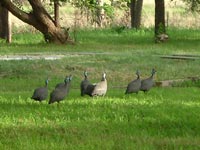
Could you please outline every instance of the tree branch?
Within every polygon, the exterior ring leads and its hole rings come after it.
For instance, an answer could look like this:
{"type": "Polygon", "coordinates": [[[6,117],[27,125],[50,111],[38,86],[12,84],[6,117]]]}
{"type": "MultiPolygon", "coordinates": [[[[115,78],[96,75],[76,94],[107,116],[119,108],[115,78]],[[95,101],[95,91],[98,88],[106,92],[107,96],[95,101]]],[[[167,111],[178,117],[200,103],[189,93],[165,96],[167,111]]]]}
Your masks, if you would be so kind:
{"type": "Polygon", "coordinates": [[[0,3],[3,7],[7,8],[12,14],[21,20],[31,25],[33,24],[32,20],[35,19],[30,15],[32,14],[29,14],[23,11],[17,7],[9,0],[1,0],[0,3]]]}
{"type": "MultiPolygon", "coordinates": [[[[41,13],[45,14],[46,18],[47,16],[55,25],[55,21],[53,19],[46,10],[43,6],[41,0],[28,0],[33,10],[33,12],[36,16],[37,14],[39,12],[43,12],[41,13]]],[[[42,15],[38,15],[37,17],[38,17],[43,20],[45,18],[42,18],[42,15]]]]}

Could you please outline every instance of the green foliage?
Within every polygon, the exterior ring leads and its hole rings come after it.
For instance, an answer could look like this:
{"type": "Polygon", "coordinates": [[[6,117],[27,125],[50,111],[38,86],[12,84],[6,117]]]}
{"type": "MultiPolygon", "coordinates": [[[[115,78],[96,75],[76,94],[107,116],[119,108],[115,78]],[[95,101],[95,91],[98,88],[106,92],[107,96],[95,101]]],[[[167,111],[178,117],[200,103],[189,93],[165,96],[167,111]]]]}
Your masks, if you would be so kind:
{"type": "Polygon", "coordinates": [[[158,27],[157,35],[165,33],[165,27],[161,22],[158,27]]]}
{"type": "Polygon", "coordinates": [[[124,26],[114,26],[116,27],[112,27],[112,31],[113,30],[120,34],[121,33],[126,30],[126,27],[124,26]]]}
{"type": "Polygon", "coordinates": [[[90,15],[92,23],[96,22],[97,24],[98,22],[98,11],[102,9],[104,10],[106,18],[108,19],[112,19],[115,12],[114,13],[114,8],[125,9],[127,9],[127,0],[118,1],[114,1],[110,0],[111,1],[104,2],[103,6],[101,6],[99,5],[97,0],[83,0],[85,1],[79,0],[69,0],[67,2],[78,8],[83,12],[81,13],[87,13],[87,15],[90,15]]]}
{"type": "MultiPolygon", "coordinates": [[[[198,0],[181,0],[187,5],[187,9],[193,12],[200,12],[200,1],[198,0]]],[[[172,0],[170,1],[175,1],[175,2],[178,0],[172,0]]]]}
{"type": "Polygon", "coordinates": [[[195,11],[200,12],[200,1],[198,0],[183,0],[188,6],[190,10],[194,12],[195,11]]]}
{"type": "Polygon", "coordinates": [[[103,9],[104,9],[107,16],[112,19],[114,14],[114,7],[112,7],[112,6],[105,3],[104,2],[103,9]]]}
{"type": "Polygon", "coordinates": [[[71,4],[76,7],[80,9],[82,13],[86,13],[88,17],[89,15],[91,18],[91,23],[96,23],[94,22],[98,23],[97,15],[98,11],[100,8],[100,6],[98,5],[96,0],[84,0],[86,1],[78,0],[74,0],[70,1],[71,4]]]}
{"type": "Polygon", "coordinates": [[[128,7],[129,2],[130,4],[130,0],[111,0],[111,5],[116,8],[123,9],[127,9],[128,7]]]}

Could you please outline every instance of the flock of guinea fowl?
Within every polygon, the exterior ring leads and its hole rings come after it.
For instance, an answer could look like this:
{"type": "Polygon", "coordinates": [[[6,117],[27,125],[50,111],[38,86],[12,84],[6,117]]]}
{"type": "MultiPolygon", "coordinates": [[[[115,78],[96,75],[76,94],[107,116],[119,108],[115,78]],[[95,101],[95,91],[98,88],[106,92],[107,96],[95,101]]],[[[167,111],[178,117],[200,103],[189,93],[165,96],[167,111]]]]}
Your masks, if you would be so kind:
{"type": "MultiPolygon", "coordinates": [[[[87,71],[85,71],[84,74],[84,78],[81,82],[80,87],[81,92],[81,96],[88,95],[92,97],[97,96],[103,96],[106,94],[107,90],[107,86],[106,73],[104,73],[103,72],[101,81],[95,84],[90,83],[88,79],[87,71]]],[[[153,86],[154,82],[153,81],[153,77],[156,72],[156,70],[154,69],[152,69],[151,76],[145,79],[141,80],[140,78],[140,74],[138,70],[136,72],[137,78],[130,82],[127,87],[126,90],[125,94],[137,93],[140,91],[146,92],[150,90],[153,86]]],[[[72,76],[70,75],[65,78],[63,83],[61,83],[57,84],[55,88],[50,94],[50,98],[48,103],[51,104],[55,102],[59,102],[65,99],[65,98],[68,94],[70,89],[70,83],[72,79],[72,76]]],[[[34,90],[34,92],[31,98],[37,101],[41,101],[40,102],[48,98],[48,79],[46,79],[44,87],[40,87],[34,90]]]]}

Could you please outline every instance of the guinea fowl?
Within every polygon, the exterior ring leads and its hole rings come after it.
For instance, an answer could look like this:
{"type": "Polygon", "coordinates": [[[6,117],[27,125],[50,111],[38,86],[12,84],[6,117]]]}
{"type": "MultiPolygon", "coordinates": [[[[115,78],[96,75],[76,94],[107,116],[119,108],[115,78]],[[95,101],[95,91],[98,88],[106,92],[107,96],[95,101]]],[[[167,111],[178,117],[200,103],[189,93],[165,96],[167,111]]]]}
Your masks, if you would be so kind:
{"type": "Polygon", "coordinates": [[[48,79],[46,79],[45,82],[45,86],[44,87],[40,87],[34,90],[34,92],[31,98],[32,99],[37,100],[35,101],[40,101],[41,103],[41,101],[46,99],[48,96],[48,79]]]}
{"type": "Polygon", "coordinates": [[[61,87],[65,86],[65,81],[67,80],[68,76],[66,76],[64,80],[64,82],[60,83],[59,83],[55,86],[55,90],[57,88],[61,88],[61,87]]]}
{"type": "Polygon", "coordinates": [[[137,93],[137,95],[140,90],[141,86],[140,74],[138,70],[136,71],[137,79],[134,80],[129,83],[126,90],[125,94],[137,93]]]}
{"type": "Polygon", "coordinates": [[[50,97],[49,104],[56,102],[58,102],[58,103],[66,97],[69,92],[70,87],[70,83],[72,79],[72,76],[71,75],[65,79],[65,81],[64,86],[60,86],[56,88],[51,92],[50,97]]]}
{"type": "Polygon", "coordinates": [[[102,80],[98,83],[96,85],[92,85],[95,86],[92,88],[94,88],[91,94],[91,96],[104,96],[106,94],[107,90],[107,86],[106,73],[103,73],[102,76],[102,80]]]}
{"type": "Polygon", "coordinates": [[[144,92],[147,92],[148,91],[153,87],[154,83],[153,79],[154,75],[156,72],[156,71],[153,67],[151,74],[152,75],[148,78],[141,81],[141,86],[140,90],[144,92]]]}
{"type": "Polygon", "coordinates": [[[87,94],[86,91],[87,87],[89,86],[87,85],[91,85],[90,84],[89,80],[88,82],[87,71],[84,71],[84,81],[83,79],[80,85],[81,92],[81,96],[85,96],[83,95],[87,94]]]}
{"type": "Polygon", "coordinates": [[[97,84],[89,84],[86,89],[85,92],[86,95],[88,95],[92,97],[93,96],[92,93],[96,85],[97,84]]]}

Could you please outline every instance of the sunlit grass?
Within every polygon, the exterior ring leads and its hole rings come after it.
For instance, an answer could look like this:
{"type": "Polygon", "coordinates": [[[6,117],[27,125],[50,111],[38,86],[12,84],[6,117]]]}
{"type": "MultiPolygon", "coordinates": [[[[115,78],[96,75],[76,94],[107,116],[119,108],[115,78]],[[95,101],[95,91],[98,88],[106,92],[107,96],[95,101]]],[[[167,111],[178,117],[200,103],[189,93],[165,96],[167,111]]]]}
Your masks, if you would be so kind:
{"type": "Polygon", "coordinates": [[[199,148],[199,121],[198,117],[200,112],[200,105],[198,88],[155,88],[146,94],[142,93],[125,96],[122,90],[110,90],[106,96],[102,98],[80,97],[78,90],[72,88],[70,95],[63,101],[59,104],[48,105],[46,101],[39,103],[34,101],[29,98],[30,92],[18,93],[19,97],[13,96],[12,99],[10,93],[6,93],[0,97],[1,129],[0,133],[1,139],[1,148],[27,149],[40,149],[41,147],[45,149],[62,149],[65,147],[70,147],[70,149],[91,149],[95,147],[95,149],[103,149],[101,148],[111,149],[115,148],[120,149],[130,149],[133,147],[140,149],[160,149],[165,148],[169,149],[173,148],[177,149],[186,148],[192,149],[199,148]],[[30,148],[30,144],[35,146],[30,148]],[[15,145],[10,143],[14,141],[15,145]],[[51,144],[51,147],[46,146],[51,144]]]}

